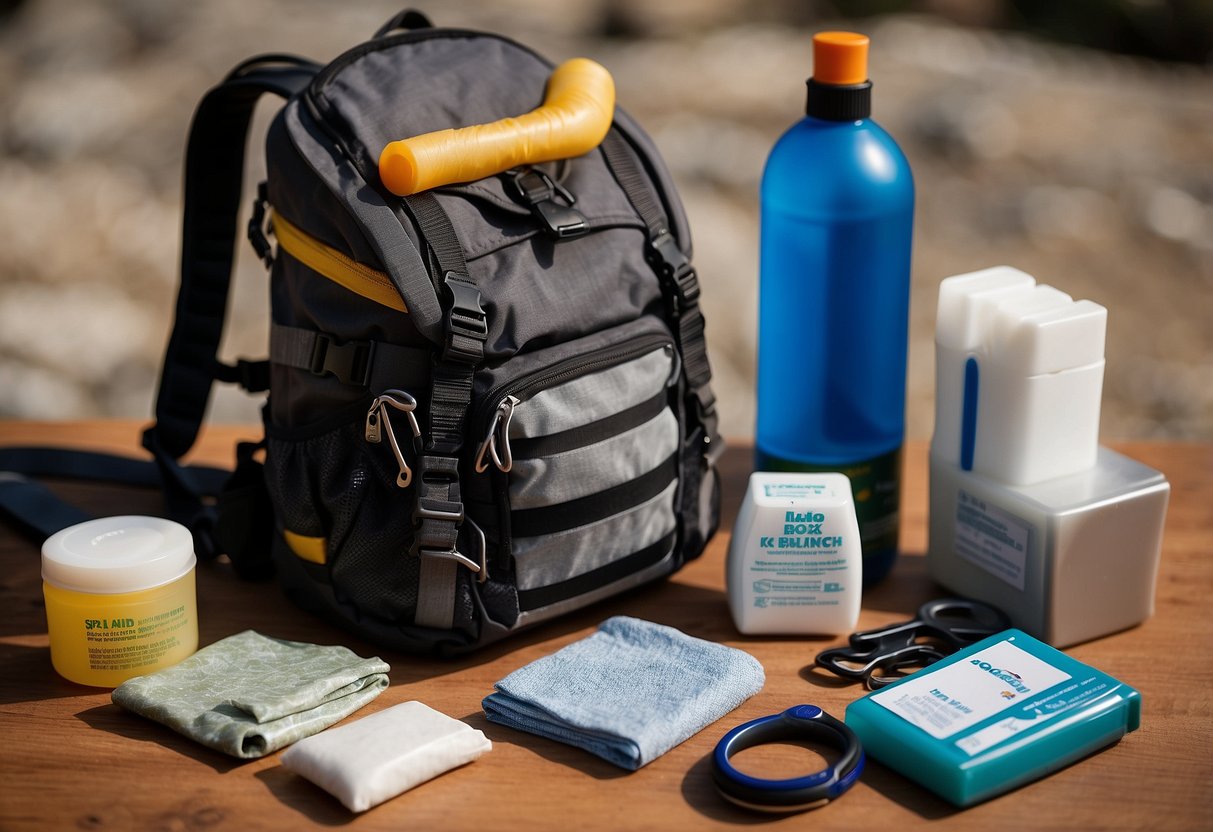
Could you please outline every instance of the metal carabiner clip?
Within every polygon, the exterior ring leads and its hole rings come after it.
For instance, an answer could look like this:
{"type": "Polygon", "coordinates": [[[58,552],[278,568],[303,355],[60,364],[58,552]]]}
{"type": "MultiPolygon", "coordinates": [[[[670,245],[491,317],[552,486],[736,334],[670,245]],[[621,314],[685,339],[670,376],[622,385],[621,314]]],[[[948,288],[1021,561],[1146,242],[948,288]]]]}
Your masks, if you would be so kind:
{"type": "Polygon", "coordinates": [[[382,434],[385,432],[399,468],[396,482],[399,487],[406,488],[412,483],[412,470],[405,460],[397,439],[387,410],[389,406],[406,414],[413,436],[415,450],[420,451],[421,431],[414,412],[417,406],[415,398],[403,390],[391,389],[385,391],[374,399],[367,413],[364,434],[366,441],[377,444],[382,441],[382,434]]]}
{"type": "Polygon", "coordinates": [[[475,473],[483,473],[488,469],[487,455],[502,473],[509,473],[512,468],[512,450],[510,446],[508,432],[513,413],[520,400],[514,396],[508,395],[499,403],[484,439],[479,447],[475,461],[475,473]],[[500,453],[499,446],[503,449],[500,453]]]}

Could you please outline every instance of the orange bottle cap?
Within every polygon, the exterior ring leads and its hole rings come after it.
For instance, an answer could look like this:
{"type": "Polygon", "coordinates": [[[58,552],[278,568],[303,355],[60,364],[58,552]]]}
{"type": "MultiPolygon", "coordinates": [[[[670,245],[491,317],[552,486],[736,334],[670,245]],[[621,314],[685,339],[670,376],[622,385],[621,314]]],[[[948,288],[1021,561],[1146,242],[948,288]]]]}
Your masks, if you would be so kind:
{"type": "Polygon", "coordinates": [[[865,35],[850,32],[836,31],[816,33],[813,37],[813,78],[817,83],[832,85],[850,85],[861,84],[868,80],[867,61],[869,38],[865,35]]]}

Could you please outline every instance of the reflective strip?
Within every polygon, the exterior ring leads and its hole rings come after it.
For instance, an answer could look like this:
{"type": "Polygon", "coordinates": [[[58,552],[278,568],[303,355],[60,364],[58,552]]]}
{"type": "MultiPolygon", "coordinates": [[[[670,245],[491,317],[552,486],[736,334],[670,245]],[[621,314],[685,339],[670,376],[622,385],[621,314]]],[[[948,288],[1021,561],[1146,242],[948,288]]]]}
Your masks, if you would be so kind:
{"type": "Polygon", "coordinates": [[[658,496],[633,508],[593,523],[554,533],[535,537],[514,536],[511,542],[511,553],[514,558],[517,588],[527,590],[558,582],[572,576],[592,571],[650,545],[665,536],[675,528],[674,500],[677,481],[670,483],[658,496]]]}
{"type": "Polygon", "coordinates": [[[303,231],[275,212],[272,216],[272,229],[281,249],[303,264],[330,280],[363,297],[402,312],[408,311],[403,299],[387,274],[357,262],[345,254],[325,244],[303,231]]]}
{"type": "Polygon", "coordinates": [[[327,538],[301,535],[284,529],[282,533],[287,545],[295,555],[310,562],[323,565],[327,562],[327,538]]]}
{"type": "MultiPolygon", "coordinates": [[[[516,512],[565,504],[639,479],[677,452],[679,443],[677,417],[666,407],[654,418],[638,427],[597,443],[548,457],[523,459],[515,457],[509,487],[511,508],[516,512]]],[[[671,480],[671,476],[647,497],[653,496],[671,480]]]]}
{"type": "Polygon", "coordinates": [[[594,590],[635,574],[664,560],[671,552],[676,541],[676,533],[672,532],[655,543],[633,554],[587,573],[575,576],[559,583],[527,590],[518,590],[520,611],[530,611],[588,593],[594,590]]]}

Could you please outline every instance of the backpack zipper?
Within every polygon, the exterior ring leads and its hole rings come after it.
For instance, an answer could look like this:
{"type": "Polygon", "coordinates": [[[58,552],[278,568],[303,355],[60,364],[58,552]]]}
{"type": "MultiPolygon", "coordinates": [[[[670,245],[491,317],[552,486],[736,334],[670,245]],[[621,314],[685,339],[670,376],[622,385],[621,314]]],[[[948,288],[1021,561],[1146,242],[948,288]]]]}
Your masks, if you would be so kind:
{"type": "MultiPolygon", "coordinates": [[[[656,347],[667,347],[677,357],[672,339],[665,334],[653,333],[639,336],[624,345],[609,345],[582,355],[572,356],[549,367],[540,369],[500,384],[491,389],[482,400],[472,424],[486,423],[484,436],[478,448],[475,463],[476,473],[482,473],[489,467],[484,457],[489,456],[498,469],[506,474],[512,467],[512,454],[509,446],[508,429],[515,407],[541,390],[584,376],[601,369],[606,369],[652,352],[656,347]]],[[[675,360],[675,370],[679,370],[680,364],[675,360]]]]}
{"type": "Polygon", "coordinates": [[[275,211],[271,217],[271,227],[281,249],[306,266],[322,276],[363,297],[402,312],[408,312],[407,306],[387,274],[360,263],[303,231],[275,211]]]}

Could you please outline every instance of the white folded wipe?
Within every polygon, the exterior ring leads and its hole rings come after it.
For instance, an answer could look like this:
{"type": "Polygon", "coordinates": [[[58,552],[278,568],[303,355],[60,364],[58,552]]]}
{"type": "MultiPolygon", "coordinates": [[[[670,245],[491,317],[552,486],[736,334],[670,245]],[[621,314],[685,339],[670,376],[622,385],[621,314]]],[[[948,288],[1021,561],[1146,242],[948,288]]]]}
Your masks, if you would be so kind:
{"type": "Polygon", "coordinates": [[[482,732],[416,701],[410,701],[381,711],[350,724],[314,735],[296,743],[280,757],[283,767],[302,776],[330,792],[352,811],[361,812],[452,769],[475,760],[493,747],[482,732]]]}

